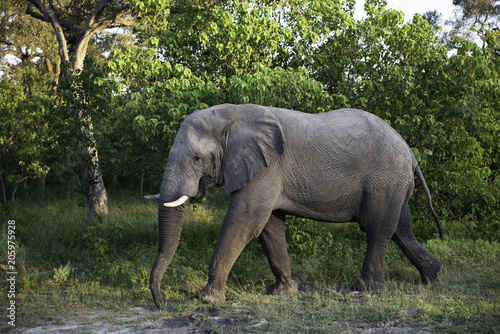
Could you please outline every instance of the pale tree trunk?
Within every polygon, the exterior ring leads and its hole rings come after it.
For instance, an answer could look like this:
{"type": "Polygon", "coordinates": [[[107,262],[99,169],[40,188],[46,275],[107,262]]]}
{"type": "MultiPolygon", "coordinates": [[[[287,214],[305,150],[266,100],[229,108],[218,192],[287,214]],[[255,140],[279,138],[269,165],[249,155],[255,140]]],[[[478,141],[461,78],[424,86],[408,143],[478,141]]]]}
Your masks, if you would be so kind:
{"type": "Polygon", "coordinates": [[[107,192],[103,181],[102,174],[100,174],[97,156],[92,156],[90,166],[86,163],[88,157],[92,154],[97,154],[96,149],[91,147],[82,147],[82,154],[81,158],[82,164],[82,177],[84,181],[87,209],[87,217],[90,226],[96,217],[104,220],[108,217],[109,213],[107,201],[107,192]]]}
{"type": "Polygon", "coordinates": [[[47,72],[51,73],[54,75],[56,86],[58,83],[59,78],[61,71],[61,59],[59,58],[55,60],[55,64],[51,64],[53,63],[52,62],[49,58],[45,57],[44,60],[47,72]]]}
{"type": "Polygon", "coordinates": [[[107,193],[99,167],[98,153],[95,144],[91,120],[86,120],[82,125],[82,132],[86,133],[85,137],[81,140],[80,154],[82,182],[86,197],[87,215],[89,225],[91,225],[96,217],[104,220],[108,217],[109,213],[107,201],[107,193]]]}
{"type": "MultiPolygon", "coordinates": [[[[102,175],[100,171],[99,164],[98,154],[94,135],[92,119],[90,115],[83,110],[76,111],[81,123],[81,130],[84,135],[81,142],[80,155],[82,182],[84,188],[86,199],[87,217],[90,226],[96,217],[105,221],[109,214],[106,188],[104,184],[102,175]]],[[[85,56],[89,39],[83,39],[79,45],[86,44],[81,47],[76,48],[75,60],[72,66],[73,74],[78,75],[83,69],[83,59],[85,56]]],[[[86,107],[86,97],[75,93],[75,100],[79,100],[86,107]]],[[[76,89],[77,93],[80,90],[76,89]]]]}

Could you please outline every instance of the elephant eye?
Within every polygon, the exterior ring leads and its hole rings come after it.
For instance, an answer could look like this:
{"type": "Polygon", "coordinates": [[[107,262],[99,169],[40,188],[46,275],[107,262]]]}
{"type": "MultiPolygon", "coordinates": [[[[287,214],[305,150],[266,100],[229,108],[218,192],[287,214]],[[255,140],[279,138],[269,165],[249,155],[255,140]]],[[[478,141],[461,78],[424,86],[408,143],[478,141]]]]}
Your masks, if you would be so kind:
{"type": "Polygon", "coordinates": [[[201,163],[201,157],[199,156],[195,156],[194,158],[194,162],[197,166],[198,165],[201,163]]]}

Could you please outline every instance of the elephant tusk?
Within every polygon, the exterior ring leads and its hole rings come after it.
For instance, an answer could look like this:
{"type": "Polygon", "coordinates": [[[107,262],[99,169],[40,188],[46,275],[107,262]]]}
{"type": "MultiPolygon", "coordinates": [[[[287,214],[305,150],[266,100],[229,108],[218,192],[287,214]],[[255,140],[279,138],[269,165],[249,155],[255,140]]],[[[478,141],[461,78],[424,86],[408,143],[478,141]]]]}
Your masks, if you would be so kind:
{"type": "Polygon", "coordinates": [[[189,198],[188,196],[184,195],[180,197],[180,198],[173,202],[164,203],[164,206],[169,207],[177,207],[185,203],[189,198]]]}

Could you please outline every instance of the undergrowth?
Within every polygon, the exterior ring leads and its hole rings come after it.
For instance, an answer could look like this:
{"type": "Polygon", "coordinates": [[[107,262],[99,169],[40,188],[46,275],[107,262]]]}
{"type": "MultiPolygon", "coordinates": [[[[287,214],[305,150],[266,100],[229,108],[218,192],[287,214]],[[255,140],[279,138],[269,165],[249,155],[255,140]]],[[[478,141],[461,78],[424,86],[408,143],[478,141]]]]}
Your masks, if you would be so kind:
{"type": "MultiPolygon", "coordinates": [[[[349,292],[349,287],[359,275],[366,247],[366,237],[356,224],[325,224],[290,217],[287,222],[287,237],[293,276],[299,285],[300,293],[294,296],[272,297],[265,295],[266,288],[275,282],[261,246],[257,240],[250,241],[230,272],[226,290],[227,304],[218,309],[223,313],[235,307],[245,308],[245,312],[268,320],[265,330],[269,332],[292,332],[311,327],[327,332],[333,321],[378,322],[402,317],[405,310],[418,310],[404,316],[405,321],[431,323],[439,330],[454,331],[490,332],[499,328],[500,304],[500,244],[494,241],[474,238],[469,233],[439,240],[432,231],[427,235],[417,235],[425,247],[445,264],[439,283],[435,287],[421,286],[418,272],[394,243],[389,246],[386,258],[387,291],[375,294],[356,294],[349,292]]],[[[8,220],[16,220],[17,262],[18,268],[17,295],[19,326],[31,326],[48,321],[59,321],[65,316],[88,310],[153,306],[149,285],[149,275],[158,247],[156,202],[142,202],[129,196],[110,195],[110,220],[89,227],[85,220],[85,208],[76,200],[48,200],[20,202],[8,211],[1,211],[0,251],[2,263],[1,280],[6,280],[6,225],[8,220]]],[[[227,198],[217,191],[208,194],[204,200],[188,209],[178,250],[162,281],[162,291],[169,304],[169,312],[184,314],[205,308],[193,299],[194,294],[206,285],[209,260],[213,252],[227,205],[227,198]]],[[[444,221],[445,230],[453,230],[453,224],[444,221]]],[[[7,285],[2,285],[2,295],[6,294],[7,285]]]]}

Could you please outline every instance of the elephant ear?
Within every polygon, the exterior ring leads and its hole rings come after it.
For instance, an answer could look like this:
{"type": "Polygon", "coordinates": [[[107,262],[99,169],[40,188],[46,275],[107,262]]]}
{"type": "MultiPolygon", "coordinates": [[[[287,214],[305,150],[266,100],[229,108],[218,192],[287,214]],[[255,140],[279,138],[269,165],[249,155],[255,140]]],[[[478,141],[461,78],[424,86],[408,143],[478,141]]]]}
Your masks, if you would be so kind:
{"type": "Polygon", "coordinates": [[[285,140],[283,134],[280,122],[269,110],[263,107],[255,105],[243,105],[241,106],[233,106],[228,109],[226,115],[231,121],[226,131],[226,146],[224,166],[224,170],[225,190],[230,193],[244,187],[253,178],[275,161],[283,154],[285,140]]]}

